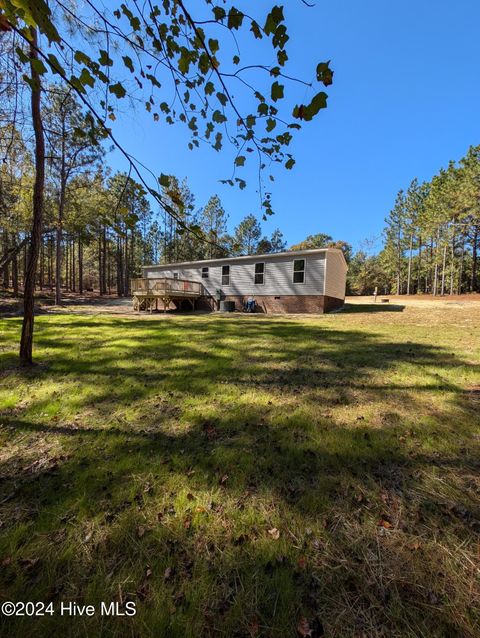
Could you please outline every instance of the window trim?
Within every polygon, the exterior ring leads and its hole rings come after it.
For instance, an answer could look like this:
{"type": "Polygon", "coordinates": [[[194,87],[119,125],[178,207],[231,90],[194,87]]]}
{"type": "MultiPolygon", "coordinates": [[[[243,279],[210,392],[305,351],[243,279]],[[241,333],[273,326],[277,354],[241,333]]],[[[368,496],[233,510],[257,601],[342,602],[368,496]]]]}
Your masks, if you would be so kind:
{"type": "Polygon", "coordinates": [[[305,285],[306,281],[307,260],[304,256],[304,258],[293,259],[292,264],[292,283],[295,285],[305,285]],[[295,273],[297,272],[303,272],[303,281],[299,282],[294,281],[295,273]],[[304,265],[303,270],[299,270],[295,271],[295,262],[298,261],[303,261],[304,265]]]}
{"type": "Polygon", "coordinates": [[[258,262],[254,263],[254,285],[265,285],[265,284],[266,262],[262,261],[264,262],[258,262]],[[261,273],[257,273],[256,270],[257,265],[263,265],[263,269],[261,273]],[[256,278],[257,274],[262,276],[262,282],[260,283],[256,281],[256,278]]]}
{"type": "Polygon", "coordinates": [[[202,267],[201,270],[201,278],[204,279],[208,279],[209,277],[209,267],[202,267]]]}
{"type": "Polygon", "coordinates": [[[226,264],[221,267],[222,269],[221,277],[222,282],[222,286],[229,286],[230,284],[230,264],[226,264]],[[225,268],[229,269],[228,270],[227,274],[223,273],[225,268]],[[227,281],[225,283],[225,279],[226,277],[227,281]]]}

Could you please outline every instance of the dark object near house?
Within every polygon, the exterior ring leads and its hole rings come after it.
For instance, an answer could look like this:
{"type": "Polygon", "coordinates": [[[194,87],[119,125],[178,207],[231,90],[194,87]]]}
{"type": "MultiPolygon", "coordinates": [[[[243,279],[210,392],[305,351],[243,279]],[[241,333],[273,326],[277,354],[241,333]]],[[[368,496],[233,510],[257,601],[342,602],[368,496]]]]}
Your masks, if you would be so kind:
{"type": "Polygon", "coordinates": [[[381,303],[389,303],[389,299],[387,298],[382,298],[380,299],[381,303]]]}
{"type": "Polygon", "coordinates": [[[235,302],[233,301],[224,300],[220,302],[220,311],[223,312],[234,312],[235,310],[235,302]]]}

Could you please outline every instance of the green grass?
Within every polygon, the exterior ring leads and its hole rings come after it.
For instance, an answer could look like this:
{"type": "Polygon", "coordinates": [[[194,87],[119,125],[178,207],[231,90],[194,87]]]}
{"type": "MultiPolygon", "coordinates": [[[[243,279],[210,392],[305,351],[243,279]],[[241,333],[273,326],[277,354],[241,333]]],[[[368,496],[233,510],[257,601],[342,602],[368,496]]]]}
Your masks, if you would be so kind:
{"type": "Polygon", "coordinates": [[[23,371],[15,366],[19,319],[0,321],[0,596],[2,600],[76,601],[80,604],[135,600],[138,614],[133,618],[92,617],[0,618],[0,634],[10,636],[293,637],[302,618],[313,628],[313,637],[471,637],[480,635],[478,549],[480,530],[480,494],[479,309],[472,307],[372,313],[370,306],[340,315],[305,318],[182,316],[156,319],[64,314],[39,317],[36,322],[36,369],[23,371]]]}

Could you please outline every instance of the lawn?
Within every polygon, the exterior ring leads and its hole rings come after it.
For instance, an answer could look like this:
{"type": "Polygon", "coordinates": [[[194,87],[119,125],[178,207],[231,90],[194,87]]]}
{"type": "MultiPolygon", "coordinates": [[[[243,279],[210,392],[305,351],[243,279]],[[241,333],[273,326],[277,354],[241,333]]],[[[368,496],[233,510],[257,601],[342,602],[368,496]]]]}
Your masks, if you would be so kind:
{"type": "Polygon", "coordinates": [[[36,368],[24,371],[15,366],[20,319],[0,319],[0,599],[53,602],[56,613],[37,618],[0,616],[0,634],[11,637],[39,636],[234,637],[472,637],[480,635],[479,591],[480,514],[480,305],[392,308],[355,307],[352,312],[316,317],[204,316],[130,317],[75,313],[39,316],[36,323],[36,368]],[[101,602],[137,603],[135,617],[68,617],[57,613],[61,600],[99,606],[101,602]]]}

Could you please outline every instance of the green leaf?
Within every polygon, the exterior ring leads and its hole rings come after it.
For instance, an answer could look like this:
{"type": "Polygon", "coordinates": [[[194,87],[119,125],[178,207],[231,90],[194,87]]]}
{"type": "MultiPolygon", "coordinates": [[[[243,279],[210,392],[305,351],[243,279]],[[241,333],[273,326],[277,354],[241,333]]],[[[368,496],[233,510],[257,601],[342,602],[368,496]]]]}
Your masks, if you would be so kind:
{"type": "Polygon", "coordinates": [[[283,11],[283,7],[274,6],[271,11],[267,16],[264,28],[264,32],[268,35],[275,32],[279,23],[284,20],[283,11]]]}
{"type": "Polygon", "coordinates": [[[46,67],[42,61],[38,59],[32,59],[31,58],[30,63],[33,69],[38,75],[42,75],[46,73],[47,72],[47,68],[46,67]]]}
{"type": "Polygon", "coordinates": [[[134,71],[134,67],[132,59],[128,56],[123,56],[122,58],[125,65],[133,74],[134,71]]]}
{"type": "Polygon", "coordinates": [[[280,49],[283,49],[286,43],[289,39],[287,32],[286,25],[279,25],[275,31],[272,41],[273,46],[280,49]]]}
{"type": "Polygon", "coordinates": [[[271,132],[276,126],[276,122],[273,118],[269,118],[268,120],[267,118],[267,123],[266,128],[267,132],[271,132]]]}
{"type": "Polygon", "coordinates": [[[118,82],[114,84],[109,86],[109,91],[113,94],[119,99],[125,97],[126,93],[126,91],[122,84],[118,82]]]}
{"type": "Polygon", "coordinates": [[[233,64],[238,65],[240,61],[240,57],[238,55],[234,55],[233,58],[233,64]]]}
{"type": "Polygon", "coordinates": [[[161,173],[159,178],[159,182],[162,187],[168,188],[170,184],[170,176],[169,176],[165,174],[161,173]]]}
{"type": "Polygon", "coordinates": [[[260,39],[263,37],[262,34],[260,27],[256,21],[252,20],[250,29],[251,31],[254,35],[256,39],[260,39]]]}
{"type": "Polygon", "coordinates": [[[214,54],[219,50],[219,44],[218,40],[214,39],[209,39],[208,43],[211,53],[214,54]]]}
{"type": "Polygon", "coordinates": [[[53,73],[58,74],[65,74],[65,69],[54,54],[50,53],[47,57],[53,73]]]}
{"type": "Polygon", "coordinates": [[[104,50],[100,50],[99,64],[103,66],[109,66],[109,67],[113,66],[113,62],[106,51],[104,50]]]}
{"type": "Polygon", "coordinates": [[[320,110],[327,107],[327,101],[328,97],[325,92],[320,92],[315,95],[309,105],[304,105],[296,106],[293,110],[293,117],[306,121],[310,121],[320,110]]]}
{"type": "Polygon", "coordinates": [[[287,60],[288,60],[288,56],[285,50],[282,49],[277,52],[277,59],[280,66],[284,66],[287,60]]]}
{"type": "Polygon", "coordinates": [[[216,96],[220,103],[224,106],[227,104],[227,98],[224,93],[218,92],[217,92],[216,96]]]}
{"type": "Polygon", "coordinates": [[[85,87],[86,84],[87,85],[93,88],[95,81],[88,69],[84,67],[81,72],[79,79],[85,87]]]}
{"type": "Polygon", "coordinates": [[[284,97],[284,85],[279,84],[278,82],[274,82],[272,85],[271,90],[271,96],[272,100],[276,102],[284,97]]]}
{"type": "Polygon", "coordinates": [[[244,14],[238,10],[232,6],[228,14],[228,20],[227,25],[229,29],[239,29],[243,23],[244,14]]]}
{"type": "Polygon", "coordinates": [[[319,63],[316,70],[317,80],[321,82],[326,86],[332,85],[333,79],[333,71],[329,67],[330,61],[324,63],[319,63]]]}
{"type": "Polygon", "coordinates": [[[220,21],[226,16],[226,13],[224,8],[217,6],[216,6],[212,8],[212,9],[215,19],[215,20],[220,21]]]}
{"type": "Polygon", "coordinates": [[[247,157],[243,156],[240,155],[236,157],[235,161],[235,165],[241,167],[239,166],[244,166],[246,158],[247,157]]]}
{"type": "Polygon", "coordinates": [[[217,123],[222,123],[226,121],[227,119],[223,113],[220,112],[222,111],[217,110],[213,112],[212,119],[212,120],[217,123]]]}
{"type": "Polygon", "coordinates": [[[204,91],[206,95],[212,95],[214,92],[214,88],[215,90],[214,84],[210,81],[209,81],[205,84],[204,91]]]}
{"type": "Polygon", "coordinates": [[[268,113],[268,106],[266,103],[262,102],[258,105],[257,109],[259,114],[262,115],[267,115],[268,113]]]}
{"type": "Polygon", "coordinates": [[[289,158],[285,164],[285,168],[289,170],[292,169],[295,164],[295,160],[292,158],[289,158]]]}

